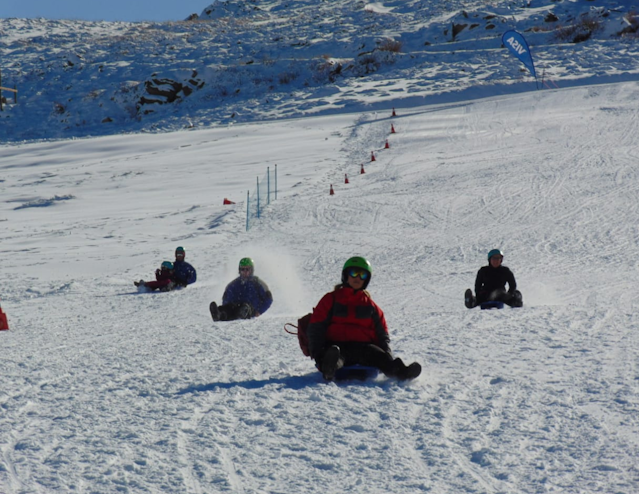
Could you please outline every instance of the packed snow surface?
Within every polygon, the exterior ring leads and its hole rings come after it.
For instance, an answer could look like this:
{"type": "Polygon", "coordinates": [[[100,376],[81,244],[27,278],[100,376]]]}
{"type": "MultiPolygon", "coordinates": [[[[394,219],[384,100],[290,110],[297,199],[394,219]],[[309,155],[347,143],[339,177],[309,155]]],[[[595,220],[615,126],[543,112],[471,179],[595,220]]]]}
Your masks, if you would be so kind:
{"type": "MultiPolygon", "coordinates": [[[[321,112],[307,98],[319,88],[281,93],[276,105],[239,97],[230,105],[247,120],[212,118],[214,111],[192,114],[185,103],[156,114],[164,132],[134,132],[129,121],[113,119],[116,130],[91,137],[66,138],[58,125],[48,135],[34,119],[6,131],[20,104],[10,104],[0,124],[9,137],[0,148],[0,302],[11,329],[0,332],[2,351],[0,398],[0,492],[4,494],[97,493],[317,493],[472,494],[589,493],[636,494],[639,490],[639,298],[636,281],[639,269],[639,84],[634,66],[620,76],[617,67],[578,57],[555,62],[594,74],[538,90],[529,75],[511,95],[481,81],[476,70],[460,83],[469,90],[454,97],[419,89],[411,78],[352,80],[352,87],[324,85],[333,111],[321,112]],[[394,354],[423,366],[422,376],[408,383],[380,376],[365,382],[326,383],[283,326],[308,313],[339,280],[344,261],[355,254],[365,256],[373,266],[370,294],[386,313],[394,354]],[[236,275],[239,258],[253,257],[257,273],[272,289],[274,305],[258,319],[213,323],[207,309],[236,275]],[[464,308],[463,297],[492,248],[502,249],[524,298],[524,308],[484,311],[464,308]],[[196,284],[169,293],[138,292],[132,281],[149,278],[180,244],[199,275],[196,284]],[[246,196],[268,169],[277,169],[277,190],[257,221],[246,232],[246,196]],[[391,97],[414,91],[416,99],[391,97]],[[176,124],[194,117],[191,127],[176,124]]],[[[369,3],[370,14],[402,15],[398,2],[369,3]]],[[[106,36],[115,36],[123,23],[101,24],[106,36]]],[[[634,54],[637,44],[619,41],[616,48],[634,54]]],[[[84,105],[87,121],[103,117],[84,105]]],[[[451,83],[433,72],[433,85],[451,83]]]]}
{"type": "Polygon", "coordinates": [[[598,492],[633,493],[639,488],[638,329],[636,282],[639,255],[637,149],[639,85],[624,83],[483,99],[448,106],[412,108],[398,113],[347,114],[161,135],[135,135],[0,147],[3,274],[2,303],[12,329],[2,333],[3,377],[0,398],[0,491],[5,492],[363,492],[598,492]],[[339,280],[342,263],[352,255],[366,255],[375,269],[369,291],[387,314],[395,354],[424,366],[422,377],[406,384],[382,377],[370,382],[325,383],[282,326],[306,313],[339,280]],[[276,298],[270,311],[255,320],[212,323],[207,303],[218,300],[242,256],[251,256],[276,298]],[[501,247],[524,295],[525,308],[494,311],[466,310],[461,297],[492,247],[501,247]],[[131,281],[147,277],[182,244],[199,275],[196,284],[170,293],[138,293],[131,281]],[[254,227],[244,232],[243,190],[267,163],[278,164],[278,195],[254,227]],[[239,199],[236,205],[222,206],[222,198],[239,199]]]}

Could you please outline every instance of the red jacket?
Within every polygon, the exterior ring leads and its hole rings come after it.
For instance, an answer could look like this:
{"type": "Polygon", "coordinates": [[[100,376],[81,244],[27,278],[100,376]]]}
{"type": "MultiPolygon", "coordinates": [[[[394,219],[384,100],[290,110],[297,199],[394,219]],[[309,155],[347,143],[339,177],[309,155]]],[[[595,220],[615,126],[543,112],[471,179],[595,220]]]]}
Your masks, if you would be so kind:
{"type": "Polygon", "coordinates": [[[309,345],[311,356],[317,356],[327,344],[343,342],[351,342],[372,343],[387,351],[389,350],[389,338],[387,326],[383,312],[364,290],[356,291],[349,287],[341,287],[332,292],[325,295],[314,310],[308,327],[309,345]]]}

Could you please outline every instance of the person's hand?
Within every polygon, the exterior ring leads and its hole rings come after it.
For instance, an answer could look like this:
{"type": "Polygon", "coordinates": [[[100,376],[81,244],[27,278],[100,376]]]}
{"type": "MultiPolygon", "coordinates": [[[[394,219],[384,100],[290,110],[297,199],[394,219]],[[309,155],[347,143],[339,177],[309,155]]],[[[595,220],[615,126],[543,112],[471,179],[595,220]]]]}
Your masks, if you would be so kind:
{"type": "Polygon", "coordinates": [[[259,317],[261,315],[259,311],[255,311],[254,313],[254,317],[259,317]]]}

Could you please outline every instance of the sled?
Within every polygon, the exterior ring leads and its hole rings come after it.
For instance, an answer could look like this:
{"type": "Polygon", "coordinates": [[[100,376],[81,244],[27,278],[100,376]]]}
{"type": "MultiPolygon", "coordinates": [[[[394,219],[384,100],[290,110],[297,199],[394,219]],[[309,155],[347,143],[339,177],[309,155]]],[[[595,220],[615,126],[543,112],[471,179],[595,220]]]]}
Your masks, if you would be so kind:
{"type": "Polygon", "coordinates": [[[503,303],[505,302],[497,301],[487,301],[480,304],[480,308],[483,310],[498,309],[503,309],[505,304],[503,303]]]}
{"type": "Polygon", "coordinates": [[[335,376],[335,380],[337,381],[356,380],[363,381],[376,378],[379,374],[379,368],[368,366],[354,365],[352,366],[345,366],[336,371],[335,376]]]}

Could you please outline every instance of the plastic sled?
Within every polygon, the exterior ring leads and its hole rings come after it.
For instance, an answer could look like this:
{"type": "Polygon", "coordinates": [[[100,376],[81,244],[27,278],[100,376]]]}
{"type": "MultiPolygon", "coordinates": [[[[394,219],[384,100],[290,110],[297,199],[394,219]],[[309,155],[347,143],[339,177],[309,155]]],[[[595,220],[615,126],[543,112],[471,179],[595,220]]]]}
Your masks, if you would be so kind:
{"type": "Polygon", "coordinates": [[[498,309],[503,309],[505,304],[503,303],[505,302],[497,301],[488,301],[480,304],[480,308],[483,310],[498,309]]]}
{"type": "Polygon", "coordinates": [[[340,368],[335,375],[335,381],[354,380],[358,380],[362,381],[370,379],[375,379],[379,374],[379,369],[375,367],[355,365],[340,368]]]}

